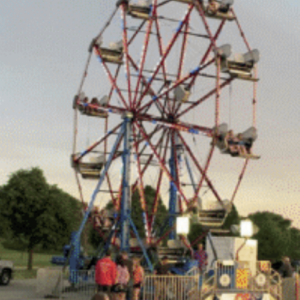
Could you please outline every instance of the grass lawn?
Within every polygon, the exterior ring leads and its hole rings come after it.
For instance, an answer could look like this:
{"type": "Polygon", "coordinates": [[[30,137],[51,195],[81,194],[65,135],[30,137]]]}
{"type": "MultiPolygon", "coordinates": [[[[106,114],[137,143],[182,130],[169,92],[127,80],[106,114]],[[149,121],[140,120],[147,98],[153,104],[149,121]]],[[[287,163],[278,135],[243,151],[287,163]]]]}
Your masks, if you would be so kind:
{"type": "MultiPolygon", "coordinates": [[[[25,267],[27,266],[28,254],[25,252],[17,251],[4,248],[0,240],[0,259],[6,260],[10,260],[14,262],[15,267],[25,267]]],[[[33,265],[35,268],[38,267],[44,267],[51,266],[50,260],[53,255],[54,254],[46,254],[34,253],[33,258],[33,265]]]]}
{"type": "Polygon", "coordinates": [[[27,279],[31,279],[36,278],[37,273],[37,269],[33,269],[35,270],[29,270],[31,271],[25,270],[15,270],[13,277],[13,279],[20,280],[27,279]]]}

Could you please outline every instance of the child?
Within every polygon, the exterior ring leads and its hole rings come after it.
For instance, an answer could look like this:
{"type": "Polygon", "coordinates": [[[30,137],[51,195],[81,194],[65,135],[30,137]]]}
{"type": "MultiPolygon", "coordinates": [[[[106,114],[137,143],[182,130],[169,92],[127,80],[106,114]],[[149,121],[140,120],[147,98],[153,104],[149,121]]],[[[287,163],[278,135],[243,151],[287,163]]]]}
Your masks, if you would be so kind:
{"type": "Polygon", "coordinates": [[[144,279],[144,270],[142,266],[140,264],[140,260],[138,257],[134,257],[133,260],[133,278],[134,282],[133,289],[133,300],[138,300],[140,296],[141,287],[144,279]]]}

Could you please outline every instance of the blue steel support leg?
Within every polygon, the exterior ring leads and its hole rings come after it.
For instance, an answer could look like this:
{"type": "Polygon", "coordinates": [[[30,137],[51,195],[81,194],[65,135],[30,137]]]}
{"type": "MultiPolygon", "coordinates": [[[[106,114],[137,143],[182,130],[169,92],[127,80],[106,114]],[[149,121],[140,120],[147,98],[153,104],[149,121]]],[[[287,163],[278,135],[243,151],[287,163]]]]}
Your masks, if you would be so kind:
{"type": "Polygon", "coordinates": [[[123,175],[122,186],[121,209],[120,221],[121,235],[121,251],[128,251],[129,249],[130,228],[130,224],[129,219],[131,211],[131,198],[130,175],[130,163],[131,145],[130,141],[131,135],[132,117],[131,119],[129,115],[124,118],[124,149],[122,157],[123,161],[123,175]]]}
{"type": "MultiPolygon", "coordinates": [[[[172,228],[175,224],[176,220],[177,206],[178,205],[177,200],[177,189],[175,184],[172,180],[170,183],[170,188],[169,209],[169,227],[172,228]]],[[[170,173],[174,181],[175,180],[177,180],[177,175],[175,161],[175,155],[176,155],[175,151],[175,146],[173,142],[173,139],[171,139],[171,156],[169,161],[170,173]]],[[[176,231],[175,229],[171,231],[169,235],[169,239],[172,240],[176,239],[176,231]]]]}
{"type": "Polygon", "coordinates": [[[114,227],[112,228],[110,232],[107,240],[104,246],[100,252],[98,257],[101,258],[102,258],[102,256],[106,253],[109,248],[110,247],[112,238],[114,233],[116,229],[117,228],[118,228],[120,221],[119,219],[118,221],[114,227]]]}
{"type": "Polygon", "coordinates": [[[96,197],[99,191],[101,186],[105,179],[105,177],[112,162],[112,160],[123,135],[125,130],[126,123],[124,122],[122,127],[121,128],[114,145],[107,161],[104,169],[101,174],[99,181],[91,197],[91,199],[87,210],[82,221],[76,236],[74,240],[74,243],[72,243],[71,252],[74,247],[80,240],[81,235],[92,209],[93,208],[96,197]]]}
{"type": "Polygon", "coordinates": [[[77,270],[78,272],[80,261],[79,263],[80,247],[80,240],[76,239],[76,236],[77,232],[72,232],[71,237],[71,245],[73,245],[73,252],[71,247],[70,252],[71,250],[69,265],[70,263],[70,271],[69,280],[72,285],[74,285],[78,283],[78,275],[77,270]]]}
{"type": "Polygon", "coordinates": [[[137,238],[141,248],[144,256],[146,260],[148,266],[151,272],[152,274],[154,270],[151,262],[145,248],[143,243],[139,236],[138,232],[134,223],[130,216],[128,218],[132,229],[137,238]]]}

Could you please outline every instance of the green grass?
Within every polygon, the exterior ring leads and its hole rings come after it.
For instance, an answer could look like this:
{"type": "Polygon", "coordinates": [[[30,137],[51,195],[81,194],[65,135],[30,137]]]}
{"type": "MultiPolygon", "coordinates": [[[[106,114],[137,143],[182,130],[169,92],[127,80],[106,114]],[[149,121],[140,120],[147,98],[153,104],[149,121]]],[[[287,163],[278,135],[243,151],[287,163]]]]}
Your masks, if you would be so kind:
{"type": "MultiPolygon", "coordinates": [[[[15,267],[26,267],[27,265],[28,256],[27,252],[12,250],[4,248],[0,241],[0,259],[6,260],[10,260],[14,262],[15,267]]],[[[54,254],[46,254],[34,253],[33,258],[33,266],[36,267],[44,267],[51,266],[50,260],[53,255],[54,254]]]]}
{"type": "Polygon", "coordinates": [[[36,278],[37,273],[37,269],[32,269],[34,270],[17,270],[14,272],[13,279],[19,280],[30,279],[36,278]]]}

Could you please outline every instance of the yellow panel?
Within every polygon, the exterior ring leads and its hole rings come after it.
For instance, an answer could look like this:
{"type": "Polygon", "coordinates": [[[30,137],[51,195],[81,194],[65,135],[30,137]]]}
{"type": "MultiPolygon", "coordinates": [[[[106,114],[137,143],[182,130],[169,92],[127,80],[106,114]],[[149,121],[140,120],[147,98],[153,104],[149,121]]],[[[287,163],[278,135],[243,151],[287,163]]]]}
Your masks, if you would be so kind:
{"type": "Polygon", "coordinates": [[[241,289],[246,289],[248,286],[248,282],[249,270],[239,269],[237,269],[236,278],[236,288],[241,289]]]}
{"type": "Polygon", "coordinates": [[[269,261],[261,261],[259,262],[260,266],[260,270],[263,271],[269,271],[269,261]]]}

